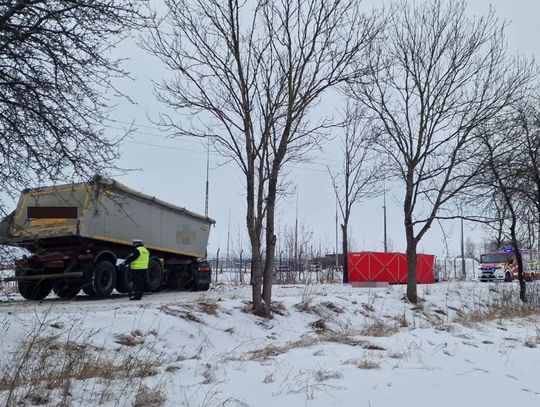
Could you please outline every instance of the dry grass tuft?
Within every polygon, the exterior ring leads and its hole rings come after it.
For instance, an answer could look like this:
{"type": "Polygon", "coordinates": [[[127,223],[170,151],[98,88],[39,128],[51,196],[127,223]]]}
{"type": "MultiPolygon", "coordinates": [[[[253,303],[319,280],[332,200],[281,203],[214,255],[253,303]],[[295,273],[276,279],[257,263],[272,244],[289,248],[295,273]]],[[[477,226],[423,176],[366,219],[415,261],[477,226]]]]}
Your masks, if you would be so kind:
{"type": "Polygon", "coordinates": [[[167,400],[166,396],[160,388],[150,389],[147,385],[142,384],[139,388],[137,393],[135,397],[134,407],[160,407],[164,405],[167,400]]]}
{"type": "Polygon", "coordinates": [[[288,345],[281,346],[273,345],[269,345],[263,348],[249,352],[249,359],[254,360],[265,360],[279,355],[285,353],[290,349],[292,349],[292,346],[286,346],[288,345]]]}
{"type": "Polygon", "coordinates": [[[140,332],[136,331],[129,334],[118,334],[114,336],[114,342],[124,346],[133,347],[144,344],[145,340],[141,333],[140,332]]]}
{"type": "Polygon", "coordinates": [[[367,357],[365,357],[361,359],[350,359],[342,363],[349,365],[353,365],[360,369],[377,369],[381,367],[380,363],[371,359],[367,357]]]}
{"type": "Polygon", "coordinates": [[[320,383],[323,382],[333,379],[339,379],[343,377],[342,373],[336,372],[332,372],[323,370],[319,370],[315,372],[315,380],[320,383]]]}
{"type": "Polygon", "coordinates": [[[336,305],[332,302],[328,301],[324,302],[321,302],[321,305],[332,311],[337,314],[342,314],[344,311],[344,309],[336,305]]]}
{"type": "Polygon", "coordinates": [[[406,357],[407,355],[407,353],[403,351],[392,351],[388,353],[388,357],[394,359],[402,359],[406,357]]]}
{"type": "Polygon", "coordinates": [[[359,369],[379,369],[381,366],[380,362],[377,362],[366,358],[362,360],[356,365],[359,369]]]}
{"type": "Polygon", "coordinates": [[[204,323],[200,318],[195,315],[189,310],[181,309],[180,310],[178,306],[161,306],[160,310],[169,315],[175,316],[184,319],[188,321],[194,322],[202,324],[204,323]]]}
{"type": "Polygon", "coordinates": [[[525,340],[524,345],[526,347],[532,348],[536,348],[537,347],[537,343],[536,338],[527,338],[529,339],[525,340]]]}
{"type": "Polygon", "coordinates": [[[369,350],[384,351],[387,349],[383,347],[382,346],[370,343],[367,343],[361,347],[363,347],[363,349],[369,350]]]}
{"type": "Polygon", "coordinates": [[[272,314],[276,314],[282,316],[288,316],[289,314],[283,302],[277,301],[273,301],[271,305],[270,310],[272,314]]]}
{"type": "Polygon", "coordinates": [[[211,364],[207,362],[204,366],[205,369],[203,373],[203,379],[202,384],[209,384],[214,383],[216,379],[214,370],[211,364]]]}
{"type": "Polygon", "coordinates": [[[309,324],[310,327],[316,332],[320,334],[327,332],[329,329],[326,324],[326,320],[322,318],[316,320],[309,324]]]}
{"type": "Polygon", "coordinates": [[[216,301],[204,300],[206,301],[201,301],[197,303],[197,307],[199,311],[209,315],[216,316],[218,315],[218,311],[219,307],[216,301]]]}
{"type": "Polygon", "coordinates": [[[363,336],[380,337],[384,337],[391,336],[399,330],[396,327],[385,323],[382,319],[376,319],[370,323],[365,326],[360,330],[359,334],[363,336]]]}
{"type": "Polygon", "coordinates": [[[301,301],[301,302],[294,305],[294,306],[297,310],[301,312],[314,313],[315,308],[316,308],[312,303],[311,301],[301,301]]]}
{"type": "Polygon", "coordinates": [[[286,353],[292,349],[308,347],[313,345],[319,342],[317,338],[305,336],[295,341],[288,342],[281,346],[273,345],[269,345],[261,349],[256,350],[249,352],[248,360],[266,360],[273,357],[286,353]]]}

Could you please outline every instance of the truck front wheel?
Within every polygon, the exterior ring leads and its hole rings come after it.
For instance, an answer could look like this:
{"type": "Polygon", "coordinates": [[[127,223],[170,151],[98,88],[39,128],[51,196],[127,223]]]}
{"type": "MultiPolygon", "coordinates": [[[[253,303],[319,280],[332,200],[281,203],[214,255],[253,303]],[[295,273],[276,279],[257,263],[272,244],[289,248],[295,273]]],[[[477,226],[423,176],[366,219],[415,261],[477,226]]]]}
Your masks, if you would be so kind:
{"type": "Polygon", "coordinates": [[[52,281],[43,280],[41,281],[18,281],[18,290],[22,297],[28,300],[33,300],[37,301],[42,300],[48,296],[52,290],[53,286],[52,281]]]}

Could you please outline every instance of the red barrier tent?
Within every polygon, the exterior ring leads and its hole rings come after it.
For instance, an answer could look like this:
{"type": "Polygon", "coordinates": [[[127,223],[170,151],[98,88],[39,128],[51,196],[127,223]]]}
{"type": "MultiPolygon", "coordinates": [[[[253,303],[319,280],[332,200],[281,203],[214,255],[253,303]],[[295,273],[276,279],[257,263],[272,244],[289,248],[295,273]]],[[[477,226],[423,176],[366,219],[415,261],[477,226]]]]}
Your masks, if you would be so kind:
{"type": "MultiPolygon", "coordinates": [[[[406,254],[402,253],[368,252],[357,252],[355,253],[348,253],[348,272],[349,282],[374,282],[403,283],[407,283],[407,263],[406,254]]],[[[418,254],[417,275],[417,283],[434,283],[434,276],[433,269],[435,256],[426,254],[418,254]]]]}

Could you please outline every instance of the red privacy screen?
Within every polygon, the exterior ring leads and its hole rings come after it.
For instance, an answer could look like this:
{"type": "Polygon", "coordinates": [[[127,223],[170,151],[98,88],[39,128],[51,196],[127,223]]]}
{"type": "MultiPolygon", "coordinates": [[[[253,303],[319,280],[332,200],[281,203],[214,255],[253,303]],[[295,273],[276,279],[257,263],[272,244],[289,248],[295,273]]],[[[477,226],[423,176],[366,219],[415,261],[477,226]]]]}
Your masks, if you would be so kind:
{"type": "MultiPolygon", "coordinates": [[[[407,283],[407,269],[406,254],[400,253],[368,252],[348,253],[348,268],[349,282],[376,282],[403,283],[407,283]]],[[[417,283],[434,283],[434,275],[433,271],[434,261],[434,255],[418,254],[417,275],[417,283]]]]}

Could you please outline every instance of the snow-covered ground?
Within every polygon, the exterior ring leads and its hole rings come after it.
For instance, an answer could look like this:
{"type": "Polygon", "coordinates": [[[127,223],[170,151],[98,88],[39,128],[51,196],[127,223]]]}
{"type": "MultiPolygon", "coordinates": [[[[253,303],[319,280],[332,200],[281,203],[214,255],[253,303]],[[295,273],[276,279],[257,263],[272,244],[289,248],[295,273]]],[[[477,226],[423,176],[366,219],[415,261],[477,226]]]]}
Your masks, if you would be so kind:
{"type": "Polygon", "coordinates": [[[219,286],[205,293],[165,292],[145,296],[142,302],[134,303],[121,296],[93,302],[82,295],[71,302],[51,298],[39,303],[23,301],[14,295],[0,303],[0,331],[1,351],[0,402],[22,400],[22,404],[67,405],[146,406],[390,406],[415,407],[540,405],[540,315],[537,311],[540,281],[527,286],[533,297],[532,305],[524,308],[518,301],[517,284],[489,284],[473,282],[446,282],[418,287],[422,305],[415,307],[404,300],[405,286],[358,288],[338,284],[274,286],[274,319],[263,319],[249,313],[250,287],[219,286]]]}

